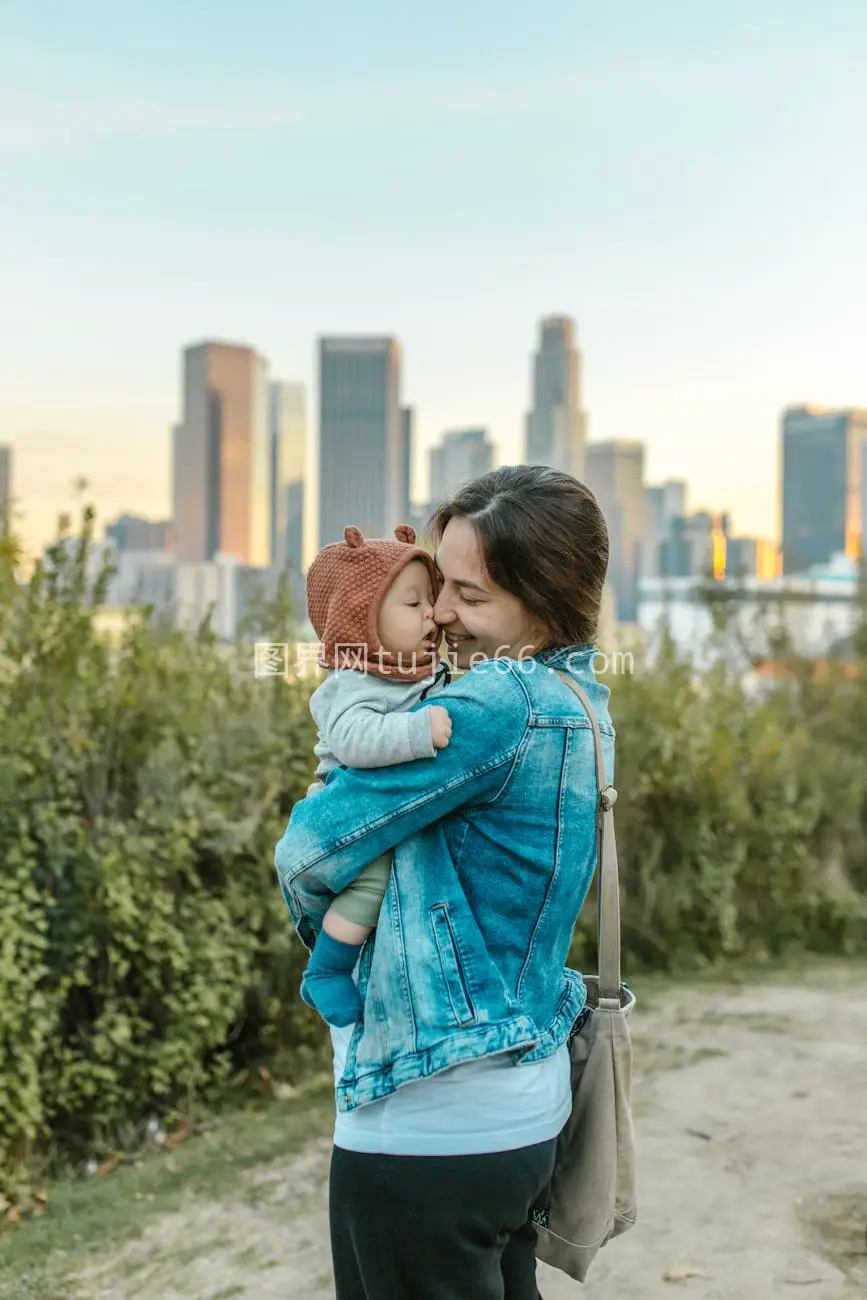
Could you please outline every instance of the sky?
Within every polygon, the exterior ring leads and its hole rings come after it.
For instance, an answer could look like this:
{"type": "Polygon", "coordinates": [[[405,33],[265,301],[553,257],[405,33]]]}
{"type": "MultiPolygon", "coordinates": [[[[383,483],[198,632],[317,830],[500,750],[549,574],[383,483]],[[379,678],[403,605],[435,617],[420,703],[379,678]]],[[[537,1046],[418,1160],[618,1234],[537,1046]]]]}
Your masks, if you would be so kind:
{"type": "Polygon", "coordinates": [[[34,0],[0,15],[0,440],[15,447],[14,488],[28,545],[41,546],[83,475],[104,521],[123,508],[163,517],[169,511],[169,429],[179,415],[180,349],[208,337],[254,344],[270,359],[273,377],[307,384],[315,421],[315,344],[319,334],[390,333],[404,346],[403,400],[417,408],[416,497],[425,493],[425,450],[451,427],[486,425],[504,462],[519,460],[539,318],[566,312],[577,321],[590,438],[637,437],[647,444],[647,478],[687,477],[693,508],[730,509],[738,533],[774,534],[778,518],[778,421],[788,403],[867,406],[867,77],[867,7],[862,0],[620,0],[614,5],[571,0],[448,0],[416,8],[389,0],[336,0],[320,5],[271,0],[180,6],[34,0]]]}

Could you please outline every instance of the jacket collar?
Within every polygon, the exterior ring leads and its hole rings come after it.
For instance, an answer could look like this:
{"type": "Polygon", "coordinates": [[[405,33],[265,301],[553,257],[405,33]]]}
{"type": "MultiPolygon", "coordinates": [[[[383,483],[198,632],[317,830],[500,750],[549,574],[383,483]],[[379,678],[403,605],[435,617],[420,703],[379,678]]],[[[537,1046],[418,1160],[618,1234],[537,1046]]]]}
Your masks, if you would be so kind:
{"type": "Polygon", "coordinates": [[[594,655],[597,653],[597,647],[589,644],[578,644],[576,645],[552,647],[541,651],[533,657],[540,663],[553,669],[590,666],[594,655]]]}

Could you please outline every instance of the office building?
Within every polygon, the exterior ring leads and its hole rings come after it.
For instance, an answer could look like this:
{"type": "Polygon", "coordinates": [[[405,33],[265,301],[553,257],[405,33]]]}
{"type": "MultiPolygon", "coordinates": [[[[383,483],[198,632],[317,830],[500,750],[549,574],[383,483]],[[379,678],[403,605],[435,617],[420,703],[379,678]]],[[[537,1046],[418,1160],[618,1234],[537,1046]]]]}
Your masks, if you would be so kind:
{"type": "Polygon", "coordinates": [[[300,575],[303,569],[303,543],[307,425],[304,386],[273,381],[269,388],[270,486],[270,563],[280,571],[288,565],[294,574],[300,575]]]}
{"type": "Polygon", "coordinates": [[[695,551],[704,549],[695,545],[696,535],[699,531],[694,524],[690,526],[685,516],[676,516],[669,521],[668,531],[654,547],[656,564],[647,565],[647,572],[642,576],[681,577],[691,576],[697,569],[693,558],[695,551]]]}
{"type": "Polygon", "coordinates": [[[658,545],[656,576],[669,577],[722,578],[725,574],[731,527],[730,515],[726,512],[714,513],[703,509],[687,515],[673,517],[670,521],[668,533],[658,545]]]}
{"type": "Polygon", "coordinates": [[[662,571],[661,546],[670,538],[674,521],[685,517],[687,512],[687,484],[685,480],[671,479],[661,483],[647,486],[645,490],[648,536],[642,548],[641,561],[641,576],[659,575],[662,571]]]}
{"type": "Polygon", "coordinates": [[[684,517],[687,513],[688,486],[685,480],[671,479],[658,484],[650,485],[645,489],[649,516],[649,529],[652,537],[664,537],[667,533],[671,520],[678,517],[684,517]]]}
{"type": "Polygon", "coordinates": [[[581,360],[575,341],[575,327],[572,319],[564,316],[550,316],[541,321],[539,346],[533,360],[532,375],[533,404],[526,418],[524,459],[526,463],[548,465],[565,471],[583,481],[585,470],[586,418],[581,408],[581,360]]]}
{"type": "Polygon", "coordinates": [[[748,537],[728,537],[726,541],[725,562],[725,578],[736,580],[757,578],[764,580],[772,579],[780,575],[779,552],[777,547],[769,538],[748,537]]]}
{"type": "Polygon", "coordinates": [[[270,457],[268,415],[268,369],[266,360],[253,348],[217,342],[207,342],[187,348],[183,355],[183,419],[174,431],[173,498],[177,556],[181,563],[202,563],[221,553],[236,556],[243,564],[266,566],[270,558],[270,457]]]}
{"type": "Polygon", "coordinates": [[[236,556],[217,554],[211,562],[180,564],[175,567],[172,614],[175,626],[192,633],[208,618],[217,637],[223,641],[234,641],[241,630],[241,624],[260,600],[272,598],[276,589],[276,573],[274,569],[243,565],[236,556]]]}
{"type": "Polygon", "coordinates": [[[452,496],[462,484],[490,471],[494,466],[494,447],[489,438],[487,430],[480,428],[450,431],[444,435],[439,446],[429,450],[429,481],[430,499],[434,507],[452,496]]]}
{"type": "Polygon", "coordinates": [[[7,445],[0,445],[0,532],[5,531],[8,526],[12,503],[12,448],[7,445]]]}
{"type": "Polygon", "coordinates": [[[168,520],[156,521],[130,514],[122,514],[112,523],[107,525],[105,531],[106,536],[115,546],[119,552],[142,552],[151,551],[168,552],[172,550],[174,545],[174,530],[173,521],[168,520]]]}
{"type": "Polygon", "coordinates": [[[638,609],[638,584],[641,572],[642,549],[648,537],[649,521],[644,478],[644,444],[636,440],[618,439],[587,444],[585,481],[594,494],[608,526],[610,555],[608,577],[615,599],[617,621],[621,623],[635,623],[638,609]]]}
{"type": "Polygon", "coordinates": [[[399,516],[400,522],[411,522],[412,505],[411,500],[412,478],[412,468],[415,434],[415,409],[411,407],[403,407],[401,413],[400,489],[400,499],[399,516]]]}
{"type": "Polygon", "coordinates": [[[436,549],[428,525],[435,508],[435,504],[428,501],[411,503],[407,521],[416,530],[418,544],[424,546],[430,550],[436,549]]]}
{"type": "Polygon", "coordinates": [[[862,476],[867,456],[867,410],[831,410],[809,406],[787,408],[781,419],[782,531],[783,571],[787,574],[802,573],[812,566],[826,564],[839,553],[856,559],[864,551],[862,538],[865,489],[862,476]]]}
{"type": "Polygon", "coordinates": [[[404,449],[405,423],[401,406],[401,351],[396,339],[385,337],[323,338],[319,343],[319,547],[343,539],[345,526],[353,524],[370,537],[390,537],[401,519],[406,474],[404,449]]]}
{"type": "Polygon", "coordinates": [[[687,516],[673,518],[669,535],[663,543],[661,571],[664,576],[710,577],[713,571],[713,550],[714,516],[710,511],[698,510],[687,516]]]}

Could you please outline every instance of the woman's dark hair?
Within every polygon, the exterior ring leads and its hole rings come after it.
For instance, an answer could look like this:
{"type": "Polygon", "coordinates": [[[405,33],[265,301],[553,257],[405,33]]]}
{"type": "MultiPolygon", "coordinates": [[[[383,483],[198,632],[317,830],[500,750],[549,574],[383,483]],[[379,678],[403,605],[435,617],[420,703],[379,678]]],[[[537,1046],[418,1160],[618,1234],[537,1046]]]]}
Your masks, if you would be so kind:
{"type": "Polygon", "coordinates": [[[453,518],[466,519],[473,527],[488,576],[500,587],[518,598],[530,614],[546,626],[553,645],[591,644],[595,640],[609,557],[609,537],[604,517],[591,491],[569,474],[544,466],[505,466],[463,485],[449,501],[440,504],[430,519],[429,530],[438,541],[453,518]]]}

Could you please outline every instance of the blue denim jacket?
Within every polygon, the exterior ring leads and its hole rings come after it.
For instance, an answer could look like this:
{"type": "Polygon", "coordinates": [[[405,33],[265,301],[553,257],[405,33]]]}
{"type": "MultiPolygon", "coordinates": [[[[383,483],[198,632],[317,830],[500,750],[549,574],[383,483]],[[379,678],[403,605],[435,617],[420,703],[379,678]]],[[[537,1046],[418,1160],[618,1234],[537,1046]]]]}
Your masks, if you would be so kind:
{"type": "Polygon", "coordinates": [[[453,718],[452,742],[435,757],[379,769],[334,771],[321,792],[297,804],[274,856],[281,887],[299,937],[311,949],[330,901],[377,855],[394,847],[394,863],[377,930],[362,952],[358,979],[365,1012],[354,1032],[337,1094],[338,1108],[348,1111],[391,1094],[400,1086],[455,1065],[492,1054],[510,1052],[516,1062],[542,1060],[565,1042],[586,998],[583,980],[565,966],[573,928],[593,878],[597,853],[597,792],[592,731],[577,698],[551,669],[569,671],[588,693],[603,734],[608,780],[613,778],[614,731],[608,711],[609,689],[594,677],[592,648],[567,646],[524,661],[489,660],[474,668],[436,697],[453,718]]]}

